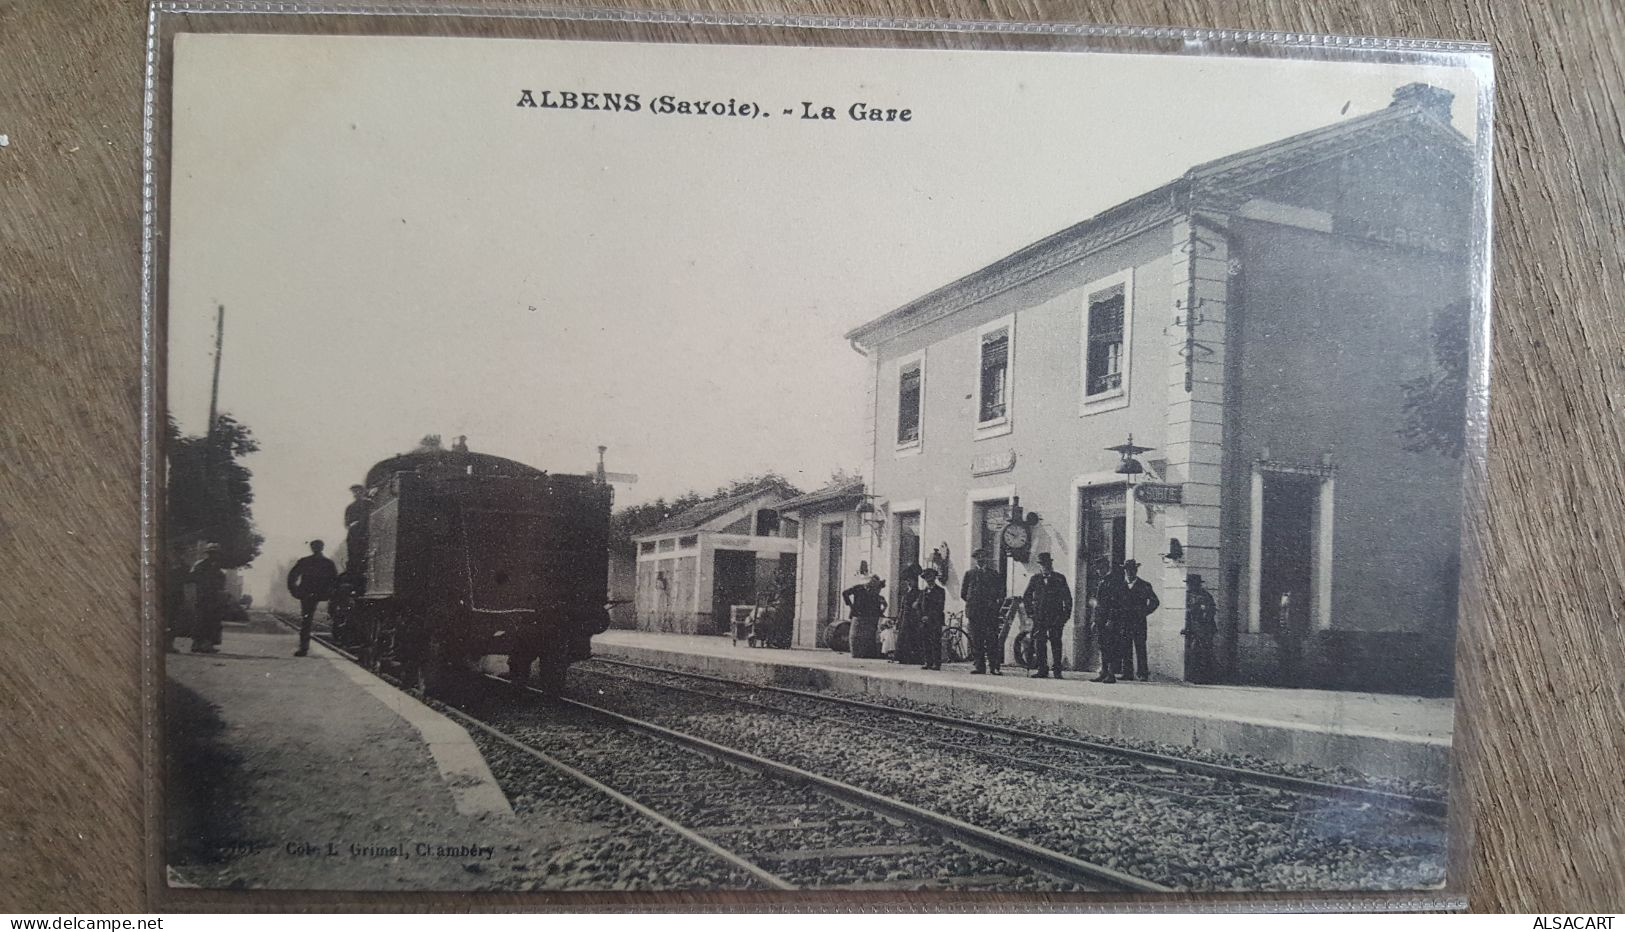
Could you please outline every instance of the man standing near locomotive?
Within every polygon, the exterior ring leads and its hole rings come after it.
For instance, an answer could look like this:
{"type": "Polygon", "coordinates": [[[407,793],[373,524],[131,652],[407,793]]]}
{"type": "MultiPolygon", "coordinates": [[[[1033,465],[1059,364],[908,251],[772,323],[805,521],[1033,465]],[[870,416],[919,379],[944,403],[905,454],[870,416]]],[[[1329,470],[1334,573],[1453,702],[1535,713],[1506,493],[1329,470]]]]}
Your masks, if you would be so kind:
{"type": "Polygon", "coordinates": [[[1025,611],[1034,624],[1033,636],[1037,659],[1037,671],[1030,675],[1034,678],[1043,678],[1052,674],[1055,679],[1062,679],[1062,631],[1073,610],[1070,584],[1064,575],[1054,572],[1051,553],[1041,551],[1036,558],[1041,571],[1030,578],[1023,599],[1025,611]],[[1047,658],[1053,656],[1053,669],[1047,658]]]}
{"type": "Polygon", "coordinates": [[[287,577],[286,583],[289,593],[301,603],[300,644],[295,656],[302,657],[307,655],[312,631],[314,613],[320,602],[328,600],[333,596],[338,577],[337,568],[331,560],[322,555],[325,543],[318,539],[310,542],[311,553],[295,563],[287,577]]]}
{"type": "Polygon", "coordinates": [[[357,484],[349,487],[354,500],[345,507],[344,520],[346,528],[346,574],[361,574],[365,573],[368,544],[368,523],[370,507],[365,486],[357,484]]]}
{"type": "Polygon", "coordinates": [[[1137,576],[1139,564],[1131,559],[1124,562],[1124,575],[1121,594],[1122,604],[1121,616],[1123,623],[1119,648],[1123,658],[1125,678],[1137,678],[1143,682],[1149,679],[1147,660],[1147,619],[1161,604],[1149,582],[1137,576]]]}
{"type": "Polygon", "coordinates": [[[922,669],[941,671],[942,637],[945,620],[945,603],[946,591],[938,581],[939,573],[934,567],[920,570],[920,579],[925,584],[916,597],[919,646],[924,661],[922,669]]]}
{"type": "Polygon", "coordinates": [[[999,611],[1004,597],[1003,577],[987,566],[987,551],[978,548],[971,554],[974,564],[963,576],[960,595],[965,605],[973,667],[972,674],[999,673],[1002,657],[998,656],[995,645],[998,640],[999,611]]]}

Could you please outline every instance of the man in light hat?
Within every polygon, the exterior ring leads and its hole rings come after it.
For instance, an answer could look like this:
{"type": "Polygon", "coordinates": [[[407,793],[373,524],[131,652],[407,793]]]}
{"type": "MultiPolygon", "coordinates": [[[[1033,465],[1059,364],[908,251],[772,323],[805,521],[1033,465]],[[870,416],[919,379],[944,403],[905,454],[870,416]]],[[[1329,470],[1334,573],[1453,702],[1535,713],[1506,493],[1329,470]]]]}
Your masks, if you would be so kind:
{"type": "Polygon", "coordinates": [[[1004,599],[1004,582],[1002,576],[987,566],[988,554],[985,549],[976,549],[971,556],[975,564],[963,574],[960,596],[965,604],[965,608],[973,667],[972,673],[978,674],[989,673],[998,674],[1002,659],[997,648],[998,639],[999,611],[1004,599]]]}
{"type": "Polygon", "coordinates": [[[1035,678],[1043,678],[1050,675],[1057,679],[1062,679],[1062,631],[1074,608],[1070,586],[1065,576],[1054,571],[1052,557],[1049,552],[1041,552],[1036,557],[1041,571],[1030,578],[1023,599],[1025,610],[1034,623],[1034,644],[1037,653],[1038,669],[1031,676],[1035,678]],[[1048,657],[1053,657],[1053,668],[1049,662],[1048,657]]]}
{"type": "Polygon", "coordinates": [[[204,545],[202,557],[190,569],[187,580],[194,585],[194,616],[191,651],[195,653],[216,653],[220,641],[226,609],[226,574],[220,554],[221,548],[218,543],[210,542],[204,545]]]}
{"type": "Polygon", "coordinates": [[[1118,644],[1123,660],[1123,674],[1125,678],[1137,678],[1142,681],[1149,680],[1147,661],[1147,618],[1160,606],[1160,601],[1147,581],[1138,577],[1139,563],[1131,559],[1124,562],[1123,588],[1120,594],[1121,604],[1122,634],[1118,644]]]}

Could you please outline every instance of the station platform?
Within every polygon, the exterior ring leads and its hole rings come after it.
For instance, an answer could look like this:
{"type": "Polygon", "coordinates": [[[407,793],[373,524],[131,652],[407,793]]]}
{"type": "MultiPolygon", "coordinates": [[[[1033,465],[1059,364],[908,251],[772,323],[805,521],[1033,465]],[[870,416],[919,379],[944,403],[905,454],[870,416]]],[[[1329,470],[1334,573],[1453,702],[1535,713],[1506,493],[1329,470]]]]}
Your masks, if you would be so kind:
{"type": "Polygon", "coordinates": [[[190,653],[185,638],[165,657],[164,776],[165,851],[171,887],[337,890],[469,889],[487,886],[514,863],[529,863],[535,844],[522,830],[479,750],[461,726],[316,643],[307,657],[293,657],[298,636],[267,614],[255,613],[246,624],[229,625],[218,653],[190,653]]]}
{"type": "Polygon", "coordinates": [[[800,689],[900,699],[976,713],[1056,723],[1092,736],[1155,742],[1330,769],[1345,768],[1363,775],[1446,785],[1453,728],[1453,700],[1338,691],[1193,684],[1173,681],[1090,683],[1090,673],[1069,674],[1065,680],[1031,679],[1025,669],[1006,667],[1002,676],[972,675],[968,664],[948,665],[940,673],[878,660],[864,660],[826,650],[750,648],[727,637],[612,630],[593,638],[594,655],[800,689]]]}

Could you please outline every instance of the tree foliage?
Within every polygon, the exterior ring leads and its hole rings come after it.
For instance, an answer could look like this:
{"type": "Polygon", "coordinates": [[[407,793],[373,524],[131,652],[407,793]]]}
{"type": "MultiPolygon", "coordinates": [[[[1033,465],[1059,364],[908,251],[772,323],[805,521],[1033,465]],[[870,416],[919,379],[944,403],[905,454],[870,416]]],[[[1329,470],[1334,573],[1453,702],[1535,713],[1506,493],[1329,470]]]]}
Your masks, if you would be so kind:
{"type": "Polygon", "coordinates": [[[786,498],[802,495],[802,491],[780,474],[771,471],[735,480],[708,493],[690,491],[669,500],[662,498],[646,503],[628,506],[617,511],[612,518],[611,537],[612,546],[623,550],[631,547],[633,537],[651,530],[667,519],[702,504],[743,494],[765,491],[777,491],[786,498]]]}
{"type": "Polygon", "coordinates": [[[1404,449],[1415,453],[1434,452],[1458,459],[1465,448],[1469,357],[1471,329],[1471,306],[1468,300],[1462,300],[1443,307],[1434,318],[1432,338],[1432,367],[1428,373],[1400,384],[1404,395],[1403,422],[1399,431],[1404,449]]]}
{"type": "Polygon", "coordinates": [[[252,473],[240,460],[260,448],[250,429],[227,414],[220,414],[211,437],[182,436],[172,418],[166,423],[165,448],[168,463],[166,524],[169,543],[176,552],[188,551],[202,541],[219,543],[222,562],[227,569],[246,565],[259,555],[264,538],[255,529],[251,509],[253,497],[252,473]]]}

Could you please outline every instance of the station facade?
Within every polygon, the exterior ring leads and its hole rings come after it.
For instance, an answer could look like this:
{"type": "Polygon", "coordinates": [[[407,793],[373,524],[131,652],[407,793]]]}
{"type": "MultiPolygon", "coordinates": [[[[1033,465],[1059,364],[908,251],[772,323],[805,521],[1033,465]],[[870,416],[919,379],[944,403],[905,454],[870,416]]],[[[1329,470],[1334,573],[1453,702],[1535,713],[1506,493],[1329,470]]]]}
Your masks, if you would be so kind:
{"type": "Polygon", "coordinates": [[[847,532],[881,574],[895,580],[911,561],[945,568],[951,611],[972,550],[985,547],[1018,595],[1042,551],[1071,579],[1079,608],[1066,634],[1075,671],[1097,662],[1086,618],[1098,561],[1136,560],[1162,601],[1148,628],[1152,672],[1186,678],[1185,595],[1187,574],[1199,574],[1218,605],[1218,681],[1420,693],[1449,692],[1456,612],[1463,463],[1447,439],[1431,443],[1405,428],[1417,386],[1439,382],[1447,347],[1466,342],[1472,284],[1468,241],[1475,183],[1469,143],[1451,125],[1449,92],[1416,83],[1400,89],[1384,109],[1192,168],[1182,177],[1026,247],[846,334],[868,358],[872,445],[867,496],[875,534],[847,532]],[[1011,522],[1023,524],[1032,543],[1012,555],[1001,533],[1011,522]]]}

